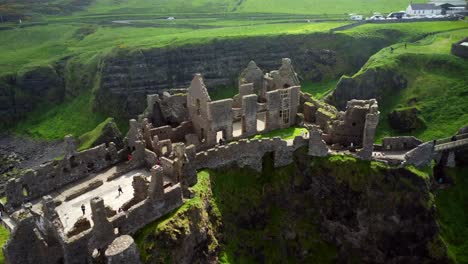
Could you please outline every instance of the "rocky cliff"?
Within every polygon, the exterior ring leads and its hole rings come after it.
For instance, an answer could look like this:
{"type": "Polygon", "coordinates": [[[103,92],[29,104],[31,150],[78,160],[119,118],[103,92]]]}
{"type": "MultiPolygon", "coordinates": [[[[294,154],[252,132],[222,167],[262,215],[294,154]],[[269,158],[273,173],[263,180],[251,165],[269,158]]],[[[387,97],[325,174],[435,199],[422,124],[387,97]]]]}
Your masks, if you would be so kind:
{"type": "Polygon", "coordinates": [[[344,76],[340,79],[335,90],[333,92],[327,99],[328,102],[334,105],[341,110],[345,109],[347,101],[354,99],[369,99],[376,98],[379,102],[387,95],[391,92],[401,90],[407,86],[407,81],[404,76],[391,69],[370,69],[362,72],[362,73],[352,77],[344,76]]]}
{"type": "Polygon", "coordinates": [[[16,74],[9,74],[0,76],[0,114],[2,118],[0,126],[8,124],[30,112],[41,102],[47,101],[53,104],[61,101],[64,96],[64,81],[56,67],[49,65],[29,68],[24,69],[16,74]]]}
{"type": "Polygon", "coordinates": [[[158,222],[148,226],[135,235],[144,263],[266,263],[449,263],[446,247],[440,236],[435,217],[434,199],[429,190],[429,175],[413,169],[391,168],[379,163],[361,161],[345,156],[335,156],[324,158],[310,158],[301,149],[296,152],[295,164],[279,169],[273,169],[270,157],[264,158],[264,169],[261,174],[251,170],[231,168],[223,171],[206,171],[199,173],[199,182],[194,189],[196,196],[180,209],[158,222]]]}
{"type": "Polygon", "coordinates": [[[202,73],[210,90],[224,86],[237,87],[238,77],[250,60],[254,60],[265,72],[280,67],[282,57],[291,57],[295,68],[302,79],[318,82],[325,79],[334,79],[342,75],[356,72],[367,60],[375,52],[397,40],[383,37],[354,37],[344,34],[315,33],[308,35],[288,35],[272,37],[256,37],[216,40],[209,43],[174,47],[140,49],[136,48],[116,48],[108,53],[101,53],[88,60],[81,60],[78,56],[65,58],[53,64],[23,69],[17,73],[0,76],[0,113],[3,117],[0,125],[9,126],[31,111],[35,110],[40,103],[46,101],[50,106],[66,97],[74,97],[84,90],[93,88],[95,92],[94,110],[119,119],[135,117],[145,109],[146,95],[173,88],[186,88],[195,73],[202,73]]]}
{"type": "Polygon", "coordinates": [[[182,47],[159,49],[116,49],[103,60],[100,70],[101,78],[96,100],[96,107],[107,113],[114,113],[120,115],[134,116],[143,111],[145,107],[145,98],[146,94],[159,92],[165,89],[176,88],[186,88],[193,77],[193,73],[202,73],[209,88],[214,88],[224,85],[236,87],[238,76],[247,65],[250,60],[256,61],[258,66],[265,71],[278,68],[281,63],[281,58],[288,57],[292,59],[294,66],[302,79],[318,81],[325,79],[336,78],[346,73],[351,73],[360,68],[371,55],[384,46],[388,44],[390,40],[382,39],[359,39],[340,34],[321,34],[295,35],[276,37],[258,37],[241,39],[219,40],[203,45],[187,45],[182,47]],[[119,109],[120,113],[115,113],[115,109],[119,109]],[[366,46],[366,49],[356,48],[366,46]]]}

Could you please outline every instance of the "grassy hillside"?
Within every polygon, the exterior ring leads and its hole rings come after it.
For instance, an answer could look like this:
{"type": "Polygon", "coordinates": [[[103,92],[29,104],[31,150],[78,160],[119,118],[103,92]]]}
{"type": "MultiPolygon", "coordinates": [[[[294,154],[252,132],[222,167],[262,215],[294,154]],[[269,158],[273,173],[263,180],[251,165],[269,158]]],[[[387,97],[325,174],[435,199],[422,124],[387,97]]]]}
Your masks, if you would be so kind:
{"type": "Polygon", "coordinates": [[[306,34],[316,32],[326,32],[330,29],[346,24],[346,22],[300,23],[267,24],[241,25],[234,24],[220,27],[195,29],[183,26],[175,26],[168,22],[163,25],[156,27],[149,26],[143,27],[134,27],[130,25],[117,26],[95,26],[87,24],[77,24],[73,23],[44,25],[2,31],[2,37],[0,41],[0,75],[7,72],[13,72],[25,66],[51,63],[63,57],[77,54],[93,56],[95,54],[118,47],[162,47],[178,45],[206,43],[218,38],[239,38],[251,36],[270,36],[288,34],[306,34]]]}
{"type": "Polygon", "coordinates": [[[400,133],[390,128],[388,117],[389,112],[414,108],[418,111],[418,116],[424,124],[411,134],[425,140],[448,136],[453,134],[461,127],[468,124],[468,85],[468,64],[465,60],[450,54],[450,48],[452,43],[468,35],[468,29],[432,35],[415,43],[409,43],[406,49],[403,44],[393,45],[394,53],[387,48],[374,55],[355,77],[370,69],[383,70],[391,70],[404,76],[408,81],[407,88],[387,94],[380,102],[381,110],[381,122],[378,128],[378,137],[390,136],[409,133],[400,133]]]}

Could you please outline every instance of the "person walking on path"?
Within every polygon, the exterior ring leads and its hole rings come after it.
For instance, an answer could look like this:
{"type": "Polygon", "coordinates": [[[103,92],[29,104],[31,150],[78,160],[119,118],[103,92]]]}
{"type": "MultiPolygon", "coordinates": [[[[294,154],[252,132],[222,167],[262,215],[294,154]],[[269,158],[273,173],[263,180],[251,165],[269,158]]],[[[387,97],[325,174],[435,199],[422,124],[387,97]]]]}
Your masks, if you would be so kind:
{"type": "Polygon", "coordinates": [[[85,206],[83,203],[81,206],[81,209],[83,213],[84,216],[85,214],[85,206]]]}
{"type": "Polygon", "coordinates": [[[120,194],[123,194],[123,191],[120,185],[118,187],[118,194],[120,197],[120,194]]]}

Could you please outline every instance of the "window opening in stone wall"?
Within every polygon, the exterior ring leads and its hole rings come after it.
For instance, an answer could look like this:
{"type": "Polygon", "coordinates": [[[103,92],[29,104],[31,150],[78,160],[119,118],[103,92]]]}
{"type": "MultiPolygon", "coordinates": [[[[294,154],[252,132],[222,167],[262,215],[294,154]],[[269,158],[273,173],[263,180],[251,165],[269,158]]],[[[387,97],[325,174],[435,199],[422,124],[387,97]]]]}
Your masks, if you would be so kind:
{"type": "Polygon", "coordinates": [[[23,185],[22,188],[22,193],[24,197],[28,197],[29,195],[29,190],[27,185],[23,185]]]}
{"type": "Polygon", "coordinates": [[[243,127],[244,118],[242,118],[242,120],[237,122],[233,122],[233,134],[232,136],[236,138],[237,137],[238,137],[242,136],[243,132],[242,126],[243,127]]]}
{"type": "Polygon", "coordinates": [[[201,106],[200,99],[197,98],[196,101],[197,115],[201,115],[201,106]]]}
{"type": "Polygon", "coordinates": [[[77,167],[78,165],[76,161],[75,160],[75,156],[71,156],[69,160],[70,164],[70,167],[73,168],[77,167]]]}
{"type": "Polygon", "coordinates": [[[280,110],[280,117],[283,122],[283,124],[288,124],[289,122],[289,117],[290,113],[289,109],[284,109],[286,110],[280,110]]]}
{"type": "Polygon", "coordinates": [[[257,114],[257,125],[256,123],[257,128],[257,132],[261,132],[265,130],[266,126],[266,112],[261,112],[257,114]]]}
{"type": "Polygon", "coordinates": [[[200,141],[201,143],[205,142],[205,132],[204,128],[201,128],[200,137],[200,141]]]}
{"type": "Polygon", "coordinates": [[[220,145],[224,143],[226,140],[226,134],[225,130],[219,130],[221,131],[217,131],[216,136],[216,143],[220,144],[220,145]]]}

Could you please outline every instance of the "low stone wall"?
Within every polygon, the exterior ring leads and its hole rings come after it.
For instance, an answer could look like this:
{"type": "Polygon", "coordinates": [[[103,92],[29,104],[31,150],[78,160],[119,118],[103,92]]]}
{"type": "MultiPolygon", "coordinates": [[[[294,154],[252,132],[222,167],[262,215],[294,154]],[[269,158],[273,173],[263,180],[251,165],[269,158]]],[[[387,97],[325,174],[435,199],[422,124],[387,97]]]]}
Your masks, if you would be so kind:
{"type": "Polygon", "coordinates": [[[22,204],[39,198],[78,180],[83,179],[92,174],[103,170],[122,161],[122,150],[118,152],[114,144],[110,143],[108,147],[104,144],[91,149],[79,152],[67,154],[62,160],[55,160],[41,165],[35,170],[28,171],[23,177],[9,180],[6,187],[7,207],[15,208],[22,204]]]}
{"type": "Polygon", "coordinates": [[[94,180],[87,185],[80,189],[79,189],[72,193],[65,196],[65,201],[68,201],[80,196],[83,194],[88,192],[99,187],[99,186],[103,185],[103,181],[101,180],[94,180]]]}
{"type": "Polygon", "coordinates": [[[395,151],[410,150],[415,148],[422,144],[423,142],[415,137],[409,136],[402,136],[400,137],[391,137],[383,138],[382,143],[382,150],[393,150],[395,151]]]}
{"type": "Polygon", "coordinates": [[[300,147],[308,145],[308,141],[299,136],[294,139],[292,146],[287,146],[287,142],[278,137],[271,139],[254,139],[250,140],[244,139],[237,142],[232,142],[224,146],[219,146],[196,154],[195,163],[195,169],[210,168],[220,168],[220,167],[236,165],[240,167],[244,167],[247,166],[259,171],[262,171],[262,159],[265,154],[271,152],[274,156],[274,163],[276,168],[290,164],[293,160],[293,152],[300,147]]]}

